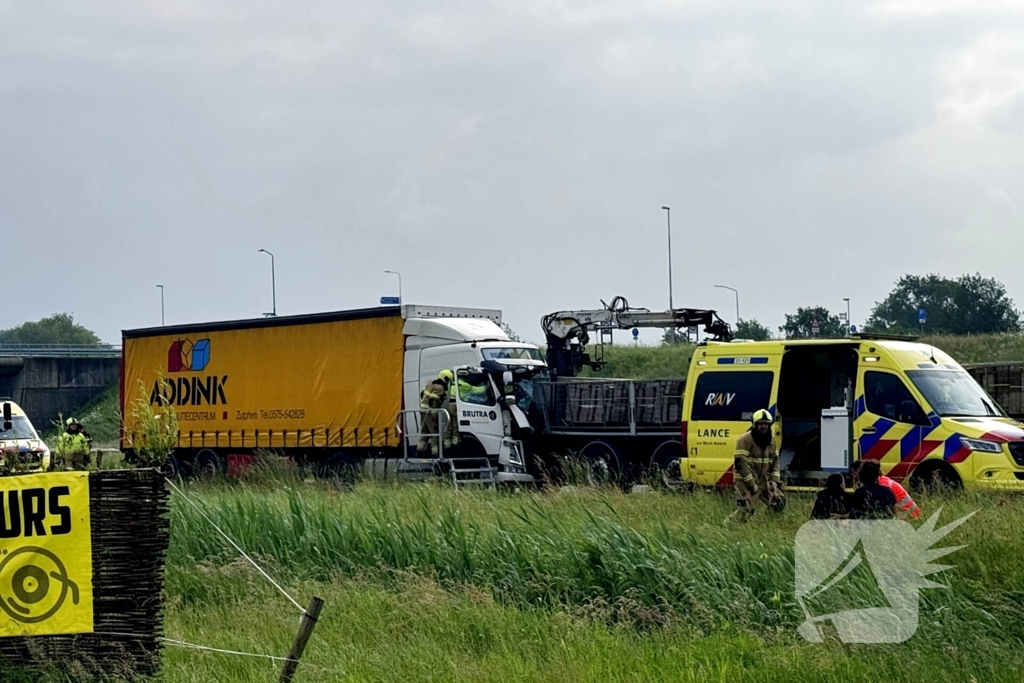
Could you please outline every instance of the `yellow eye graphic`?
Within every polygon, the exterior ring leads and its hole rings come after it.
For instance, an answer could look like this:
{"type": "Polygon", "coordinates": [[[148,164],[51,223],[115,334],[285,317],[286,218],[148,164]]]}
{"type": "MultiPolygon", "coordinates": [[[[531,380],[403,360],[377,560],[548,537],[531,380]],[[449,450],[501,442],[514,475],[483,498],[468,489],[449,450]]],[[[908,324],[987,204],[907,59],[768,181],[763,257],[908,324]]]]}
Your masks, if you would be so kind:
{"type": "Polygon", "coordinates": [[[26,624],[39,623],[52,617],[62,606],[70,593],[73,605],[79,604],[79,586],[69,577],[63,562],[53,553],[45,548],[25,546],[8,553],[3,551],[6,556],[0,564],[0,608],[13,619],[26,624]]]}

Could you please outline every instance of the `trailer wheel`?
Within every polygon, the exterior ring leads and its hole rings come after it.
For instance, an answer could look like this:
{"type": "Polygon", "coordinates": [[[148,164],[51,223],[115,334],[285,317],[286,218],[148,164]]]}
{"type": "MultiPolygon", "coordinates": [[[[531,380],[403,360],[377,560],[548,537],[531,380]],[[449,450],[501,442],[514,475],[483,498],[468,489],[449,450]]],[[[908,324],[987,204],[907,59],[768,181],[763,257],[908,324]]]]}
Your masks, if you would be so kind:
{"type": "Polygon", "coordinates": [[[183,476],[181,462],[175,453],[171,453],[160,469],[167,479],[175,480],[180,478],[183,476]]]}
{"type": "Polygon", "coordinates": [[[588,485],[599,486],[615,482],[619,479],[622,473],[621,458],[617,450],[612,444],[599,440],[588,443],[581,451],[587,465],[587,473],[588,485]]]}
{"type": "Polygon", "coordinates": [[[196,456],[194,460],[193,471],[193,475],[198,478],[207,479],[215,478],[223,474],[225,468],[220,458],[215,452],[210,449],[202,449],[196,456]]]}
{"type": "Polygon", "coordinates": [[[651,473],[660,478],[662,485],[668,489],[677,489],[682,487],[683,483],[681,475],[680,464],[682,453],[680,440],[670,439],[658,445],[651,458],[650,467],[651,473]]]}
{"type": "Polygon", "coordinates": [[[340,451],[327,458],[318,469],[320,476],[326,479],[331,479],[340,484],[347,485],[355,484],[359,477],[360,460],[345,451],[340,451]]]}

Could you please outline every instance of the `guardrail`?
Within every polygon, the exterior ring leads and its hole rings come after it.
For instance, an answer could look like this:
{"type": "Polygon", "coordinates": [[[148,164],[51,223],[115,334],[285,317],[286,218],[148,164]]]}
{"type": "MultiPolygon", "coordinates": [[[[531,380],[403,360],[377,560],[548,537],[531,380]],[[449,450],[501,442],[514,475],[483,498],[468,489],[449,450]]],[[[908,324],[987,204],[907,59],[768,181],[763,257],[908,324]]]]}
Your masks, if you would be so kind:
{"type": "Polygon", "coordinates": [[[55,345],[42,344],[0,344],[0,356],[45,357],[121,357],[121,345],[99,344],[94,345],[78,344],[55,345]]]}

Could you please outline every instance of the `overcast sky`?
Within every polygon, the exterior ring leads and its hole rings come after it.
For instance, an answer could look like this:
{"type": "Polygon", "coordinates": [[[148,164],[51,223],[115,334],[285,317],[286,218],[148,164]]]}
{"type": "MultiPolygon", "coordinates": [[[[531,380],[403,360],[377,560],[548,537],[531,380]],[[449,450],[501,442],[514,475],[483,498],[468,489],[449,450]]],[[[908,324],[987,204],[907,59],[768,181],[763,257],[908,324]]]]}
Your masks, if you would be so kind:
{"type": "Polygon", "coordinates": [[[774,3],[526,0],[404,1],[124,0],[107,2],[0,0],[0,251],[6,263],[0,329],[65,310],[110,342],[124,329],[160,324],[159,283],[165,284],[168,324],[258,316],[271,307],[269,250],[276,254],[278,314],[373,306],[398,286],[382,269],[402,271],[406,302],[500,308],[520,335],[539,342],[542,313],[596,305],[620,293],[638,307],[668,307],[665,204],[672,206],[675,305],[717,308],[730,323],[735,317],[733,296],[715,283],[739,289],[741,313],[776,328],[797,306],[823,305],[839,312],[849,296],[857,324],[906,272],[981,273],[1002,280],[1017,303],[1024,304],[1024,39],[1020,3],[932,0],[774,3]]]}

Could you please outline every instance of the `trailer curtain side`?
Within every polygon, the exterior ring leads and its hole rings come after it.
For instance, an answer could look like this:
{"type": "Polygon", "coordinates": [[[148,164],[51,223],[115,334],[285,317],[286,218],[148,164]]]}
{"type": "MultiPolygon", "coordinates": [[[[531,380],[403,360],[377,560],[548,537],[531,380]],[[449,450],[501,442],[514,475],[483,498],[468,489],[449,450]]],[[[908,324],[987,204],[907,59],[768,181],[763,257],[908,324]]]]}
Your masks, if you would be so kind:
{"type": "Polygon", "coordinates": [[[174,406],[178,417],[181,448],[245,448],[389,446],[398,445],[393,422],[402,405],[404,343],[402,318],[398,315],[291,324],[280,318],[278,324],[226,325],[192,325],[163,334],[151,329],[140,335],[126,333],[124,341],[124,416],[128,433],[133,430],[131,404],[141,396],[158,408],[161,396],[174,406]]]}

